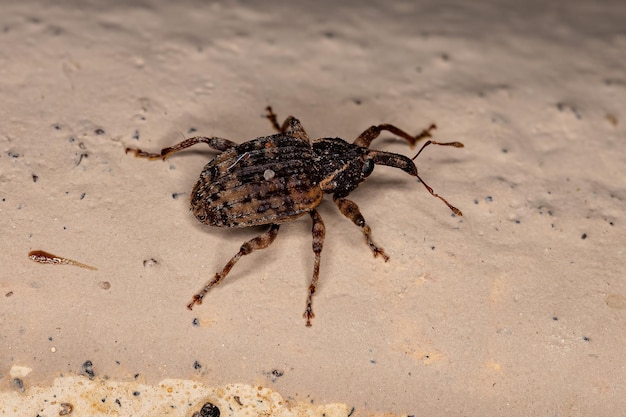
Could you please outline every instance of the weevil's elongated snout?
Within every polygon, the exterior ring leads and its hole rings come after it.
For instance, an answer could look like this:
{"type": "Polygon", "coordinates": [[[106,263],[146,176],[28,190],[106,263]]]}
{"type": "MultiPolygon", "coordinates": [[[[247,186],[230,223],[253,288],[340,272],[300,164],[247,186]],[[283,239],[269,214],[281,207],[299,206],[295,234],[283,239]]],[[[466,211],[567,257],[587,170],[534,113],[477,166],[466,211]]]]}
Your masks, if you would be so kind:
{"type": "Polygon", "coordinates": [[[409,174],[413,176],[417,176],[417,169],[413,161],[409,158],[403,155],[394,153],[376,150],[370,150],[368,153],[368,157],[372,159],[376,165],[383,165],[401,169],[409,174]]]}
{"type": "MultiPolygon", "coordinates": [[[[457,208],[453,206],[443,197],[435,193],[431,187],[425,183],[419,175],[413,160],[403,155],[387,152],[375,150],[370,150],[369,155],[368,156],[378,165],[385,165],[401,169],[411,175],[417,177],[431,195],[438,198],[446,204],[455,215],[462,216],[462,212],[457,208]]],[[[441,144],[447,146],[463,147],[462,143],[456,142],[441,144]]],[[[429,144],[439,144],[441,143],[432,142],[429,144]]],[[[426,146],[426,144],[420,151],[426,146]]]]}

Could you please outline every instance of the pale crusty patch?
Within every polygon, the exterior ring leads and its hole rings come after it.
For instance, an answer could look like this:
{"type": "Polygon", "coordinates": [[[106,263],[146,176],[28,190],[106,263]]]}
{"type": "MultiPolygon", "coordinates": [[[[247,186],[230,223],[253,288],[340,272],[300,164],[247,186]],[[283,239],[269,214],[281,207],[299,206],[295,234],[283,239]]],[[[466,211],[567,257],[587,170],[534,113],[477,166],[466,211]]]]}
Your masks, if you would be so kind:
{"type": "Polygon", "coordinates": [[[155,386],[134,382],[120,382],[102,379],[92,379],[82,376],[66,376],[56,378],[51,386],[25,386],[24,393],[19,390],[0,392],[0,415],[39,415],[43,417],[62,415],[70,410],[72,416],[83,416],[152,417],[156,416],[189,417],[200,410],[208,402],[219,408],[222,416],[246,417],[261,416],[302,417],[346,417],[352,410],[345,404],[338,403],[324,404],[313,404],[284,399],[279,393],[268,388],[243,384],[231,384],[219,387],[210,387],[191,380],[165,379],[155,386]]]}

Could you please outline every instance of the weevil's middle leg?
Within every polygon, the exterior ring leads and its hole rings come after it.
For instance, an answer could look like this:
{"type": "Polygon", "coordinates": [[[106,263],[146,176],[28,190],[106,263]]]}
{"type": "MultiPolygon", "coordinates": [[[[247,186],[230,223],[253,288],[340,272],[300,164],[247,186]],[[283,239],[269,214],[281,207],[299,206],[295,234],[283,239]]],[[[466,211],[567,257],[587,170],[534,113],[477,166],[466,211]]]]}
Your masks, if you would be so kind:
{"type": "Polygon", "coordinates": [[[226,264],[220,273],[215,274],[214,278],[205,285],[198,293],[194,295],[191,302],[187,306],[188,310],[192,310],[194,305],[200,305],[207,292],[214,286],[218,285],[227,275],[240,258],[253,252],[253,251],[267,248],[275,239],[279,230],[279,224],[272,224],[268,231],[244,243],[237,254],[226,264]]]}
{"type": "Polygon", "coordinates": [[[321,254],[325,237],[325,227],[321,217],[317,211],[314,208],[310,213],[312,220],[312,246],[315,256],[313,276],[309,286],[309,292],[305,311],[303,315],[306,319],[306,326],[311,327],[311,319],[315,317],[312,307],[312,298],[316,290],[319,277],[321,254]]]}
{"type": "Polygon", "coordinates": [[[203,137],[199,136],[187,139],[173,146],[162,149],[160,153],[153,153],[145,152],[138,148],[134,148],[130,147],[125,149],[125,153],[133,152],[136,157],[145,158],[152,160],[160,159],[164,160],[171,155],[182,150],[200,143],[205,143],[213,149],[220,151],[225,151],[236,146],[237,144],[227,139],[216,137],[203,137]]]}
{"type": "Polygon", "coordinates": [[[436,125],[432,124],[417,135],[413,136],[393,125],[389,124],[381,124],[376,126],[372,126],[358,136],[353,143],[358,146],[369,147],[372,141],[378,137],[382,131],[386,130],[398,136],[407,140],[412,148],[419,140],[429,137],[432,137],[431,131],[436,129],[436,125]]]}
{"type": "Polygon", "coordinates": [[[363,233],[367,243],[376,258],[380,254],[386,263],[389,259],[389,256],[385,253],[383,249],[377,246],[373,241],[371,237],[371,229],[367,224],[356,203],[350,200],[333,196],[333,200],[343,215],[352,221],[356,225],[362,228],[363,233]]]}

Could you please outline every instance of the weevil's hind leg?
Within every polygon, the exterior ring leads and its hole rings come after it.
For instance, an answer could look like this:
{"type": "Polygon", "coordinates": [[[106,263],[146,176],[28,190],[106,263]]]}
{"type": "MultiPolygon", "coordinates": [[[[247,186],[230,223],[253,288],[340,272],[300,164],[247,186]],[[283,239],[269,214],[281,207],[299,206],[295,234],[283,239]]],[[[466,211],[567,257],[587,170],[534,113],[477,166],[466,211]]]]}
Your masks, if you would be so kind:
{"type": "Polygon", "coordinates": [[[333,200],[343,215],[352,221],[356,225],[362,228],[363,233],[367,243],[376,258],[380,254],[386,263],[389,259],[389,257],[382,248],[377,246],[373,241],[371,235],[371,229],[367,224],[356,203],[350,200],[333,196],[333,200]]]}
{"type": "Polygon", "coordinates": [[[200,305],[207,292],[214,286],[218,285],[227,275],[240,258],[253,252],[256,250],[265,249],[275,240],[279,230],[279,224],[272,224],[268,231],[244,243],[237,254],[226,264],[220,273],[215,274],[214,278],[205,285],[198,293],[194,295],[191,302],[187,306],[188,310],[192,310],[194,305],[200,305]]]}
{"type": "Polygon", "coordinates": [[[429,137],[432,137],[431,131],[436,129],[436,125],[432,124],[417,135],[413,136],[393,125],[389,124],[381,124],[376,126],[372,126],[358,136],[353,143],[358,146],[369,147],[372,141],[378,137],[382,131],[388,131],[398,136],[407,140],[412,148],[419,140],[429,137]]]}
{"type": "Polygon", "coordinates": [[[282,126],[278,123],[277,116],[274,112],[271,106],[268,105],[266,108],[267,113],[265,117],[269,120],[272,125],[274,129],[281,133],[285,133],[289,128],[290,120],[294,117],[290,116],[283,122],[282,126]]]}
{"type": "Polygon", "coordinates": [[[132,148],[130,147],[125,149],[125,153],[133,152],[136,157],[145,158],[152,160],[160,159],[164,160],[171,155],[182,150],[200,143],[205,143],[213,149],[220,151],[225,151],[237,145],[236,143],[224,138],[214,137],[202,137],[198,136],[187,139],[173,146],[162,149],[160,153],[153,153],[145,152],[138,148],[132,148]]]}
{"type": "Polygon", "coordinates": [[[271,106],[267,106],[266,109],[267,112],[266,117],[271,123],[275,130],[281,133],[289,133],[291,136],[299,138],[310,143],[310,139],[308,135],[297,118],[290,116],[283,122],[282,126],[278,124],[277,117],[273,110],[271,106]]]}
{"type": "Polygon", "coordinates": [[[308,288],[309,292],[305,311],[303,315],[306,319],[306,326],[311,327],[311,319],[315,317],[312,307],[312,299],[317,287],[319,276],[321,254],[325,237],[325,226],[319,213],[314,208],[310,213],[312,220],[312,246],[315,257],[313,275],[312,279],[308,288]]]}

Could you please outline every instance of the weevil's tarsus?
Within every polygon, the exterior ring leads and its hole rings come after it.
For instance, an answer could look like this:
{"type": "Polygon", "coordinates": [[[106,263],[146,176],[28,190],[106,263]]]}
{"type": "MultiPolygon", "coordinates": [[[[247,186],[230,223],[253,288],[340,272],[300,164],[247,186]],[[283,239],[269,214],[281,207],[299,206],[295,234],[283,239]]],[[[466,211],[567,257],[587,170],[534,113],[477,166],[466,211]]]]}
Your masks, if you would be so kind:
{"type": "Polygon", "coordinates": [[[275,130],[276,130],[280,133],[286,133],[297,138],[310,142],[310,138],[302,126],[299,120],[292,116],[288,116],[285,120],[281,126],[277,120],[277,115],[273,111],[271,106],[266,106],[266,113],[267,111],[266,117],[270,122],[275,130]]]}
{"type": "Polygon", "coordinates": [[[366,224],[365,220],[357,204],[352,201],[345,198],[340,198],[336,196],[333,196],[333,200],[342,214],[353,222],[357,226],[361,228],[365,238],[366,242],[373,253],[374,257],[381,256],[386,263],[389,259],[389,257],[382,248],[377,246],[372,240],[370,227],[366,224]]]}
{"type": "Polygon", "coordinates": [[[353,143],[355,145],[368,148],[373,140],[380,136],[382,131],[388,131],[408,141],[411,148],[420,140],[428,137],[432,137],[432,130],[436,129],[436,125],[432,124],[417,135],[413,136],[401,129],[391,124],[382,124],[378,125],[374,125],[367,129],[356,138],[353,143]]]}
{"type": "Polygon", "coordinates": [[[244,256],[258,250],[267,248],[275,239],[278,233],[280,225],[276,224],[272,224],[269,230],[262,234],[246,242],[241,246],[239,251],[224,267],[221,272],[215,274],[214,278],[210,281],[196,294],[192,297],[192,301],[187,306],[188,310],[192,310],[194,305],[201,305],[204,297],[209,290],[220,283],[228,274],[234,265],[244,256]]]}
{"type": "Polygon", "coordinates": [[[130,152],[132,152],[136,158],[143,158],[151,160],[162,159],[162,157],[161,153],[153,153],[145,152],[138,148],[133,148],[129,147],[125,149],[125,153],[127,154],[130,152]]]}
{"type": "Polygon", "coordinates": [[[132,148],[130,147],[125,149],[126,153],[132,152],[137,157],[152,160],[160,159],[165,160],[171,155],[190,147],[200,143],[205,143],[213,149],[222,152],[227,150],[236,146],[237,144],[227,139],[216,137],[205,137],[200,136],[187,139],[173,146],[162,149],[160,153],[153,153],[145,152],[138,148],[132,148]]]}
{"type": "Polygon", "coordinates": [[[272,125],[274,129],[280,133],[284,133],[288,130],[290,118],[288,118],[283,122],[282,126],[278,123],[277,116],[274,112],[271,106],[268,105],[265,110],[266,110],[266,115],[265,117],[269,120],[272,125]]]}

